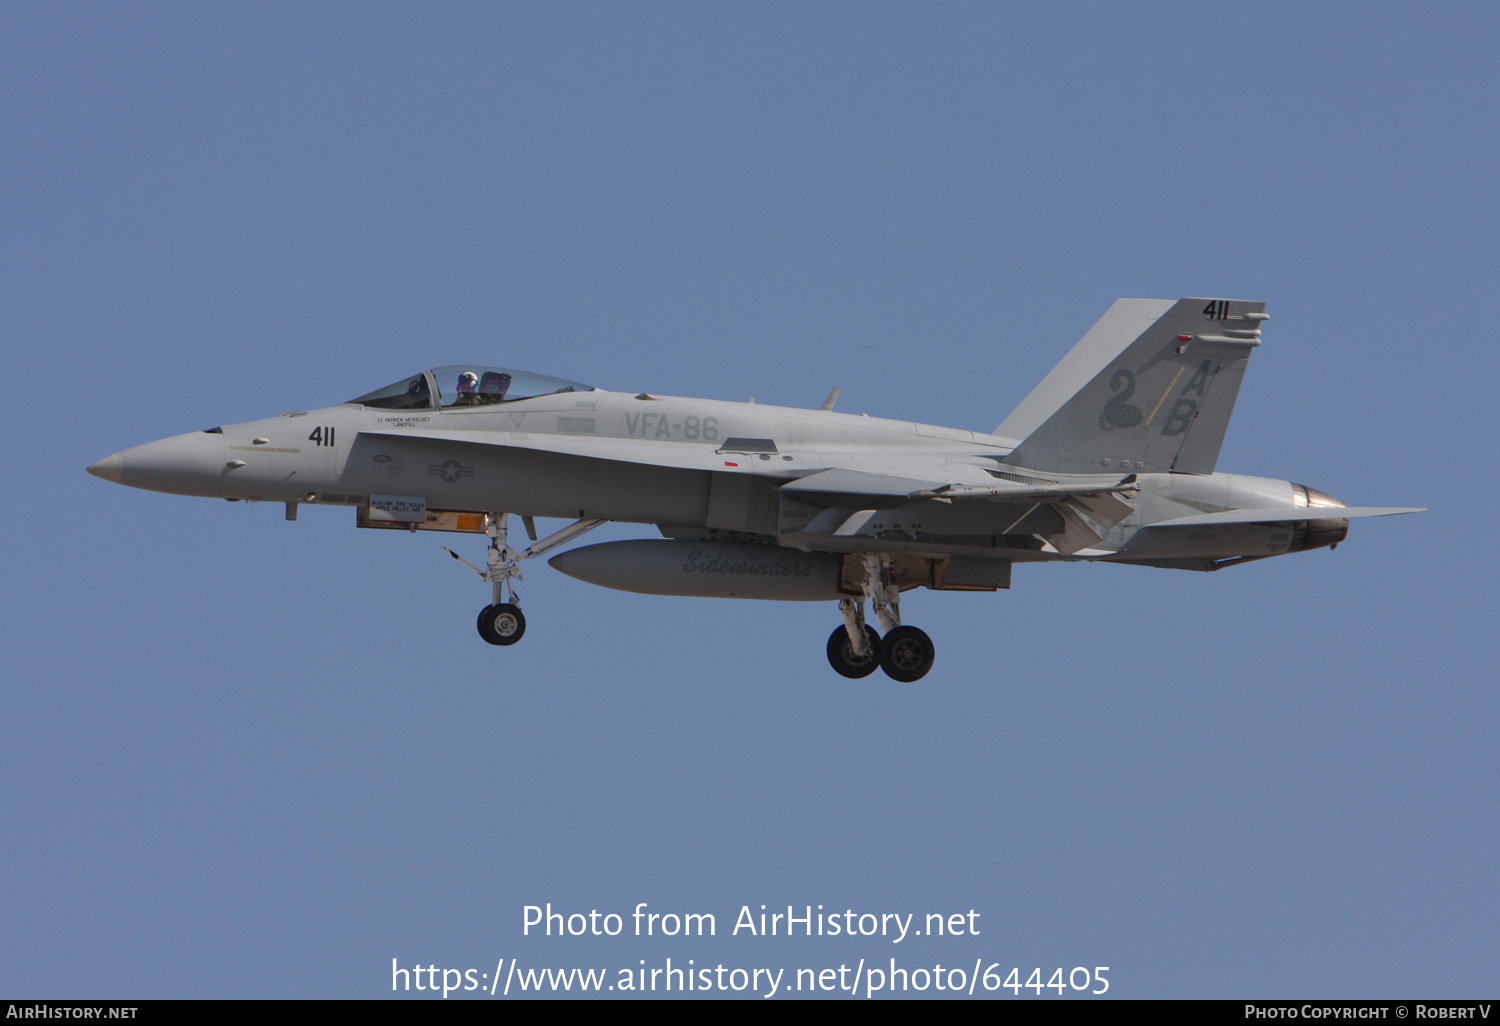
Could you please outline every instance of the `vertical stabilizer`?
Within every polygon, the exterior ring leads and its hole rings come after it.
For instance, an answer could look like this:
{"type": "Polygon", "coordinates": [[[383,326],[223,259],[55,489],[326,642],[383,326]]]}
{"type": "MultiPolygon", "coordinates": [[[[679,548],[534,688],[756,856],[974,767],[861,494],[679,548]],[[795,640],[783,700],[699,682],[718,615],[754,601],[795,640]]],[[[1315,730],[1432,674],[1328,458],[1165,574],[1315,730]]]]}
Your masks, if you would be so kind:
{"type": "Polygon", "coordinates": [[[1100,368],[1118,356],[1148,328],[1173,306],[1172,301],[1147,299],[1117,299],[1110,308],[1015,409],[995,431],[997,435],[1016,440],[1025,439],[1094,377],[1100,368]]]}
{"type": "Polygon", "coordinates": [[[1096,473],[1115,470],[1207,474],[1213,471],[1251,350],[1260,344],[1260,324],[1265,320],[1264,303],[1200,298],[1177,301],[1119,300],[995,432],[1024,440],[1005,461],[1045,472],[1096,473]]]}

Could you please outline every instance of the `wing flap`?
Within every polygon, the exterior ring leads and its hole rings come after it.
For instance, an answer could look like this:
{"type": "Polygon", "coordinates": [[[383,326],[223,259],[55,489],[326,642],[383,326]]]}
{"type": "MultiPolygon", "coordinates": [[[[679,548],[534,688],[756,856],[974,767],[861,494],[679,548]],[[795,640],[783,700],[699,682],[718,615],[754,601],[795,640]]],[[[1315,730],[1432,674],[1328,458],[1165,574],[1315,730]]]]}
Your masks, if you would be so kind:
{"type": "Polygon", "coordinates": [[[1120,495],[1135,495],[1140,489],[1134,474],[1121,479],[1109,479],[1103,482],[1065,486],[1054,484],[1029,485],[1006,483],[981,486],[966,486],[952,485],[909,493],[911,499],[930,499],[950,503],[956,500],[979,499],[1008,503],[1026,501],[1071,508],[1086,515],[1106,528],[1111,528],[1134,513],[1135,508],[1121,499],[1120,495]]]}

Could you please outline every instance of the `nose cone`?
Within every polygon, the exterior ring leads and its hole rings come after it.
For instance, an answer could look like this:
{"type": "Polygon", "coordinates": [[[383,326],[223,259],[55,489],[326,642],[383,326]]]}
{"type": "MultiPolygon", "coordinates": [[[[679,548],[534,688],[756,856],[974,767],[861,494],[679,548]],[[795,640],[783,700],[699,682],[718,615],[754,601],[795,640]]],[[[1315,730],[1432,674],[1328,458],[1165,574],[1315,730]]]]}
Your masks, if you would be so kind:
{"type": "Polygon", "coordinates": [[[90,465],[86,468],[87,472],[102,479],[116,483],[122,483],[122,459],[120,454],[113,454],[90,465]]]}
{"type": "Polygon", "coordinates": [[[222,478],[226,469],[223,435],[196,432],[163,439],[110,455],[89,466],[88,472],[103,479],[128,486],[177,494],[215,496],[222,494],[222,478]]]}

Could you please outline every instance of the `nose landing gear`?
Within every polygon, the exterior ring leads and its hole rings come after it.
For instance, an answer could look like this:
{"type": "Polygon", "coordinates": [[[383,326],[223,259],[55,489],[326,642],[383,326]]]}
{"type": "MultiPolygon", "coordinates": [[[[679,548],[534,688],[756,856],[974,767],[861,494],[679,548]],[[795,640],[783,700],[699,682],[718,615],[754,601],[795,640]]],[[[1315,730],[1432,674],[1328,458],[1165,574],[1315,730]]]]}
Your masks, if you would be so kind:
{"type": "Polygon", "coordinates": [[[444,546],[443,550],[493,585],[492,603],[480,611],[477,622],[478,632],[483,640],[492,645],[509,646],[519,641],[525,632],[526,623],[512,581],[522,578],[520,562],[540,555],[583,534],[606,521],[599,519],[585,519],[577,521],[540,541],[536,541],[530,517],[522,517],[533,544],[523,551],[517,552],[508,545],[508,513],[486,513],[486,532],[490,540],[487,569],[482,570],[444,546]]]}

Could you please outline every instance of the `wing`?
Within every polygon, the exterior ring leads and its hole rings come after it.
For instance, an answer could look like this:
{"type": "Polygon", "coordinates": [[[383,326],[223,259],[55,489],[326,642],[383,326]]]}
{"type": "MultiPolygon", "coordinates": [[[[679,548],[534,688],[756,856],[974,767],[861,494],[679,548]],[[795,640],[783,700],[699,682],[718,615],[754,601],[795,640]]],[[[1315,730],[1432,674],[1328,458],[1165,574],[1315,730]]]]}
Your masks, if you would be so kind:
{"type": "Polygon", "coordinates": [[[1130,514],[1131,508],[1117,497],[1134,491],[1133,481],[1124,485],[1118,476],[1071,477],[1066,486],[1045,477],[1000,471],[1011,481],[996,479],[994,458],[972,457],[945,460],[941,456],[853,451],[820,453],[821,461],[838,465],[792,479],[763,477],[746,472],[752,465],[747,457],[698,443],[480,430],[460,431],[394,428],[360,433],[375,437],[519,449],[622,464],[711,472],[709,527],[776,535],[786,544],[805,547],[872,548],[895,534],[925,539],[937,550],[991,548],[995,537],[1008,534],[1043,539],[1033,543],[1047,550],[1069,555],[1099,543],[1102,536],[1083,516],[1108,529],[1130,514]]]}

